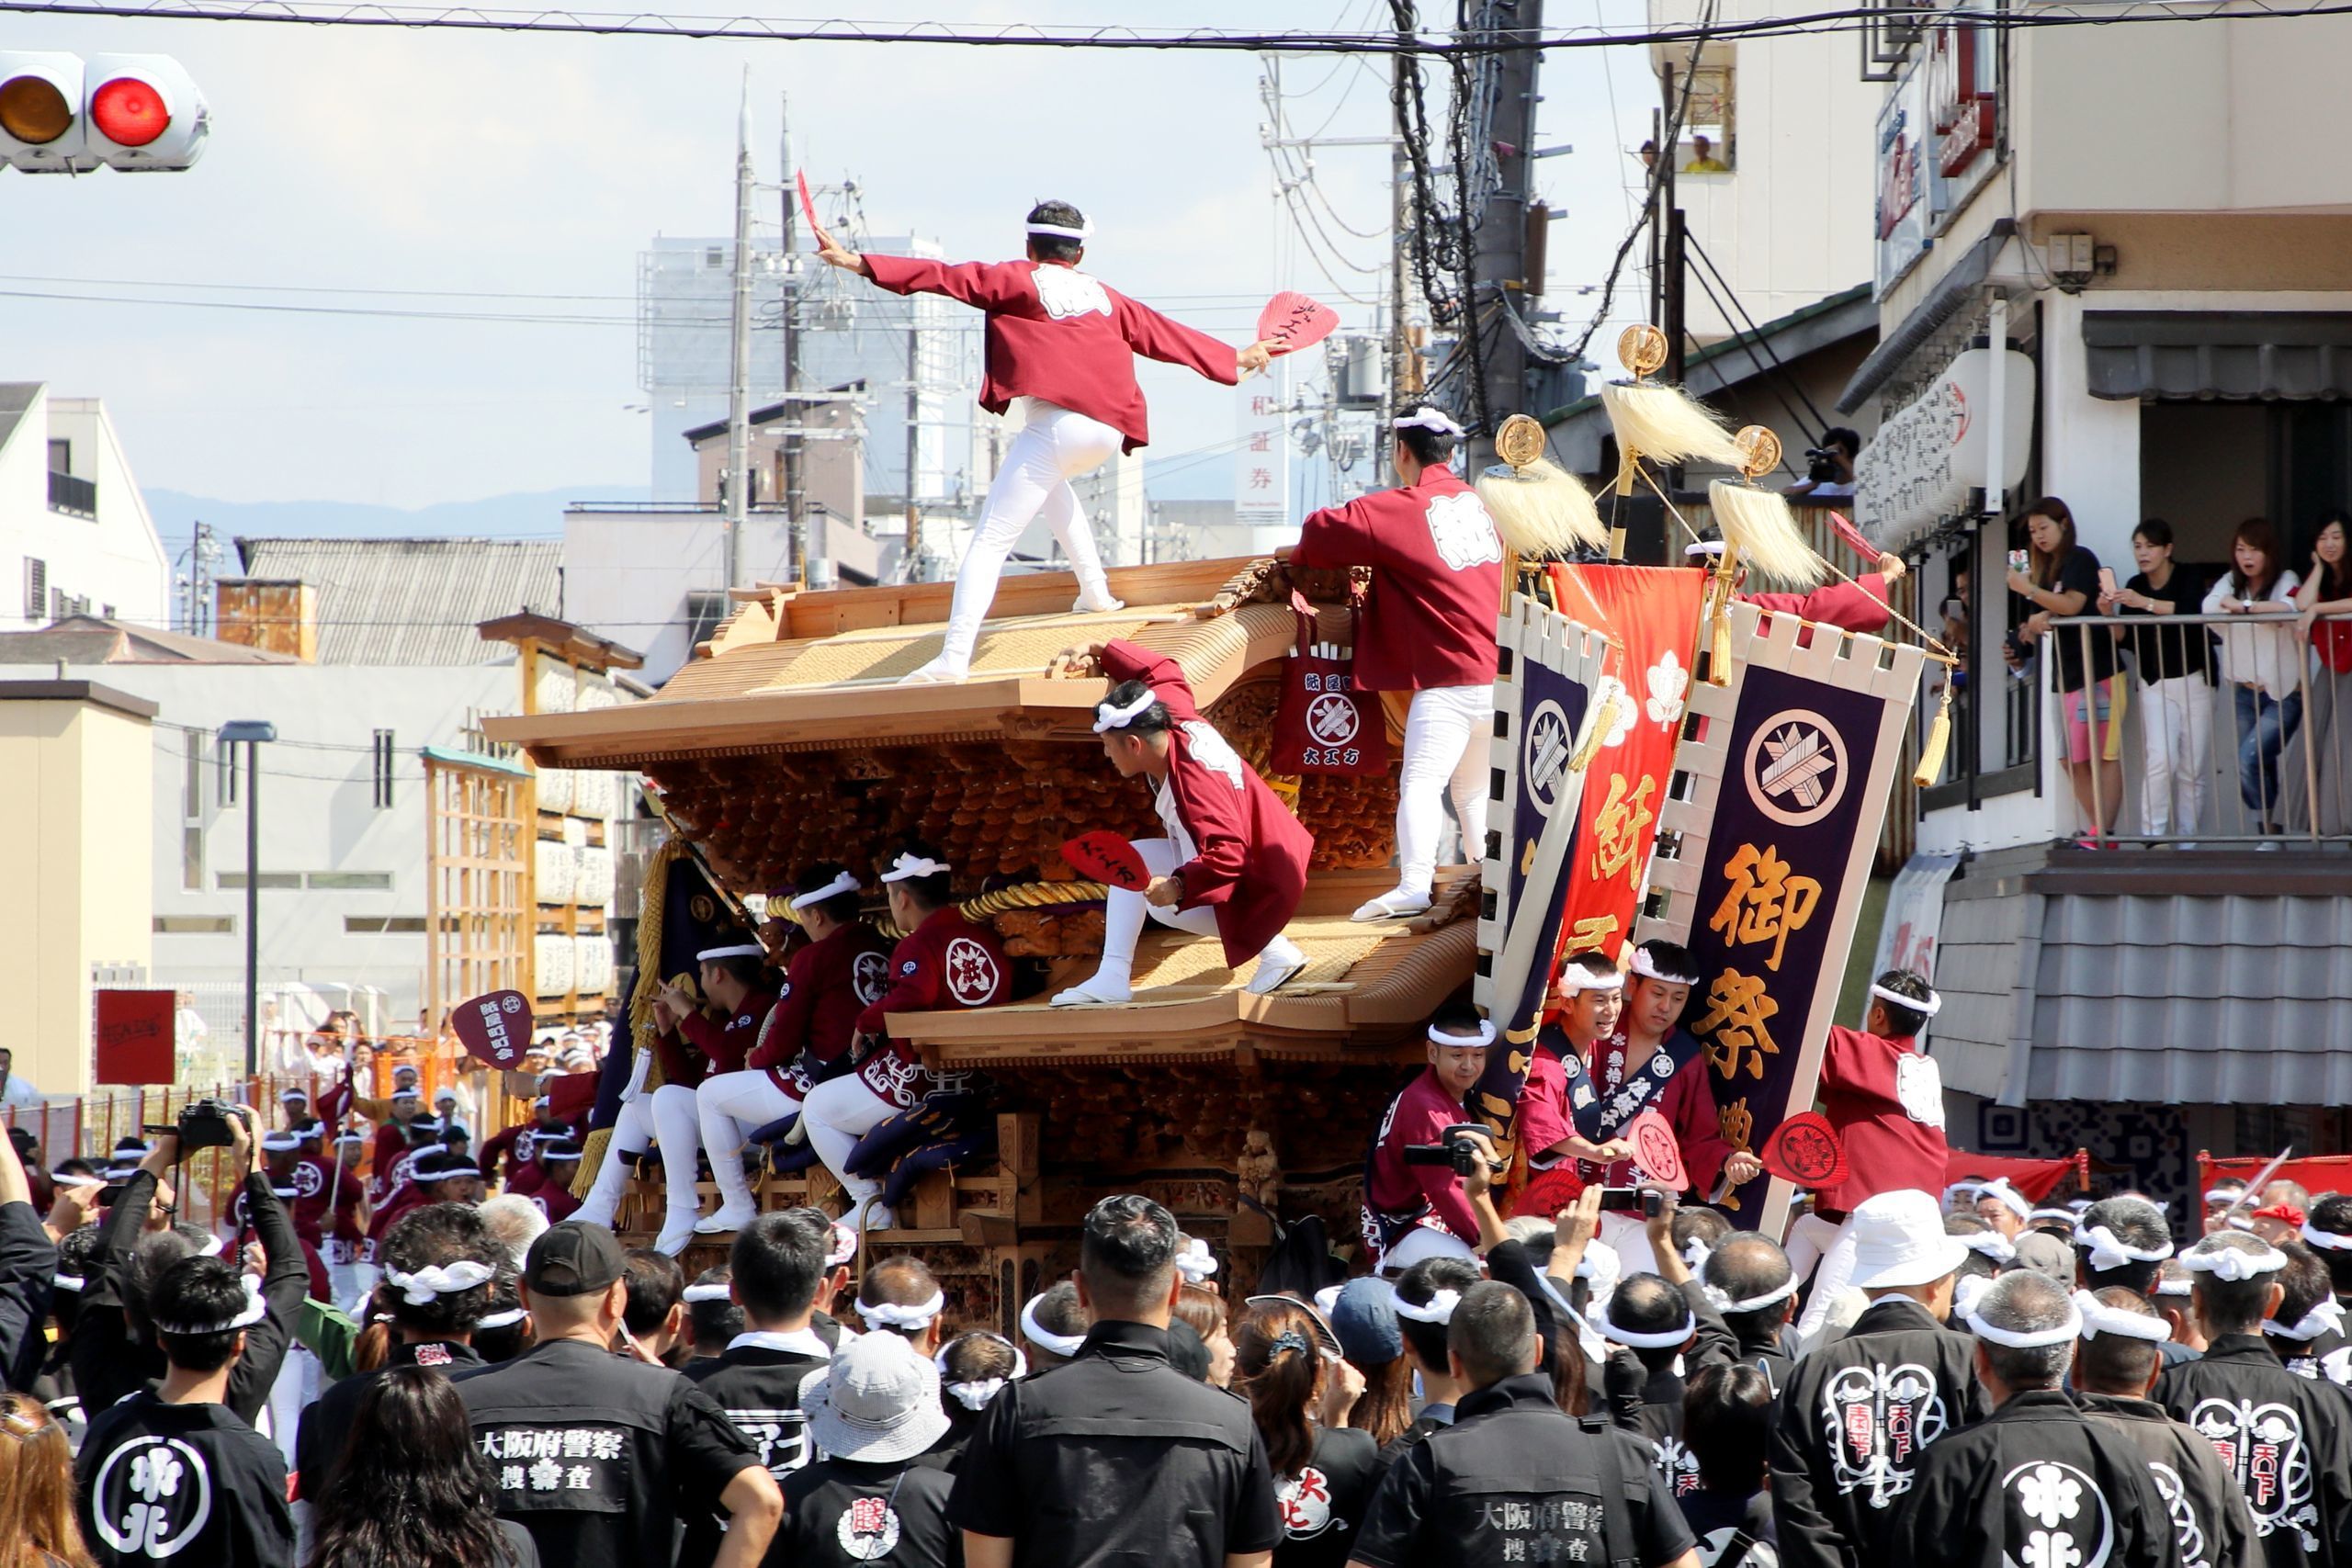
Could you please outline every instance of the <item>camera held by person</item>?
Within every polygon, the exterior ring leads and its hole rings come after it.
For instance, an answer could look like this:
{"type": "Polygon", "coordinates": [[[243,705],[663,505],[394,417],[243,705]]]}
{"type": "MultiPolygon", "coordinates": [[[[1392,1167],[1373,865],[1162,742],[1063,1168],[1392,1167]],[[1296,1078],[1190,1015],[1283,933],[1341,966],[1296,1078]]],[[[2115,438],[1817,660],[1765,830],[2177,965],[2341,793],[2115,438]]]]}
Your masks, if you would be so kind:
{"type": "Polygon", "coordinates": [[[1849,498],[1854,494],[1855,465],[1861,444],[1860,435],[1849,427],[1831,427],[1824,433],[1820,446],[1804,449],[1808,464],[1806,479],[1790,487],[1787,494],[1822,499],[1849,498]]]}
{"type": "MultiPolygon", "coordinates": [[[[1408,1145],[1402,1152],[1406,1165],[1449,1166],[1458,1177],[1467,1178],[1475,1174],[1484,1157],[1471,1134],[1484,1135],[1487,1130],[1476,1123],[1457,1123],[1444,1128],[1441,1142],[1425,1145],[1408,1145]]],[[[1498,1175],[1509,1168],[1488,1161],[1488,1169],[1498,1175]]]]}

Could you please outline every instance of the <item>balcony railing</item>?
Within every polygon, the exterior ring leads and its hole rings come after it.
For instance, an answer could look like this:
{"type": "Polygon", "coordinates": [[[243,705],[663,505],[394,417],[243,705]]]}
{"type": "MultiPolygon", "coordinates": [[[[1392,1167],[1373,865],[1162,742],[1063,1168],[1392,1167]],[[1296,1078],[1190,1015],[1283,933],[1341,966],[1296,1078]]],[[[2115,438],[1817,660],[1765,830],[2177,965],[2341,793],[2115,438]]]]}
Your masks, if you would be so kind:
{"type": "Polygon", "coordinates": [[[48,476],[48,504],[51,511],[94,520],[96,515],[96,488],[94,481],[66,473],[52,471],[48,476]]]}
{"type": "Polygon", "coordinates": [[[2028,645],[2030,685],[2040,693],[2030,739],[2063,761],[2057,791],[2079,838],[2126,843],[2342,850],[2352,845],[2352,615],[2317,618],[2281,613],[2052,617],[2047,637],[2028,645]],[[2082,690],[2062,694],[2055,641],[2068,638],[2082,690]],[[2100,641],[2112,648],[2113,676],[2098,682],[2094,650],[2100,641]]]}

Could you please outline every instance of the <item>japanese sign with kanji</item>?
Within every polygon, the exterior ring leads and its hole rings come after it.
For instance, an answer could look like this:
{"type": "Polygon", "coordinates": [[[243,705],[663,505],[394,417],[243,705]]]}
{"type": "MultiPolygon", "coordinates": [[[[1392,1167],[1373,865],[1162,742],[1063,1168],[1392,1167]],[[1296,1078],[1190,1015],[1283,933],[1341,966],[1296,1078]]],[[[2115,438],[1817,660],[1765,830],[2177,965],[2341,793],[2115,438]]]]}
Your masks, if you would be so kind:
{"type": "Polygon", "coordinates": [[[1244,379],[1237,389],[1238,448],[1235,459],[1235,522],[1245,526],[1278,528],[1293,525],[1295,515],[1290,508],[1288,460],[1289,444],[1286,429],[1286,378],[1283,367],[1277,363],[1267,374],[1244,379]]]}
{"type": "Polygon", "coordinates": [[[519,992],[509,990],[490,993],[461,1003],[450,1014],[451,1026],[465,1048],[472,1055],[495,1068],[512,1068],[521,1062],[531,1040],[534,1020],[528,1002],[519,992]]]}
{"type": "MultiPolygon", "coordinates": [[[[1668,913],[1639,934],[1668,936],[1690,946],[1700,973],[1683,1024],[1705,1043],[1724,1137],[1735,1148],[1760,1152],[1784,1119],[1813,1108],[1822,1052],[1843,981],[1861,897],[1897,771],[1921,659],[1917,650],[1842,634],[1738,604],[1732,610],[1733,684],[1693,694],[1700,724],[1676,760],[1695,780],[1690,803],[1668,814],[1683,837],[1673,875],[1661,877],[1668,913]]],[[[1732,1196],[1736,1223],[1778,1228],[1792,1186],[1784,1177],[1766,1176],[1732,1196]]]]}

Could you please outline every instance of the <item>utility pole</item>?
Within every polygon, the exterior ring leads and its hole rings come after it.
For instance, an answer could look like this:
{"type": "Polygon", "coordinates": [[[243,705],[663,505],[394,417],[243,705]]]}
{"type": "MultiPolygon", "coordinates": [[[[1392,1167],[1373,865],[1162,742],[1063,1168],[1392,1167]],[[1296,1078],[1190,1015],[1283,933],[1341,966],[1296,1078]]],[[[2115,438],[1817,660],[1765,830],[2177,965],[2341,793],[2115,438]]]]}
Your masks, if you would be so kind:
{"type": "Polygon", "coordinates": [[[750,492],[749,425],[750,345],[752,275],[751,224],[753,186],[749,96],[749,71],[746,65],[739,117],[739,141],[736,175],[728,441],[725,488],[725,586],[743,587],[743,539],[750,492]]]}
{"type": "MultiPolygon", "coordinates": [[[[1471,127],[1473,144],[1482,140],[1493,150],[1498,188],[1488,192],[1475,235],[1475,273],[1482,290],[1493,288],[1501,306],[1526,321],[1526,214],[1532,196],[1532,146],[1536,112],[1542,0],[1517,0],[1510,27],[1494,29],[1479,40],[1516,44],[1490,57],[1495,79],[1487,123],[1471,127]]],[[[1485,358],[1485,400],[1493,424],[1526,407],[1528,360],[1520,333],[1506,322],[1494,335],[1494,345],[1485,358]]],[[[1477,438],[1474,464],[1492,461],[1491,429],[1477,438]]],[[[1466,302],[1464,333],[1475,332],[1479,301],[1466,302]]]]}
{"type": "Polygon", "coordinates": [[[779,95],[783,259],[782,309],[784,430],[782,439],[783,499],[787,517],[789,576],[795,581],[806,581],[807,570],[805,446],[802,435],[804,407],[797,398],[801,327],[802,261],[797,250],[797,164],[790,137],[787,96],[779,95]]]}
{"type": "MultiPolygon", "coordinates": [[[[1669,385],[1680,385],[1684,376],[1686,350],[1686,257],[1684,217],[1677,194],[1677,148],[1671,144],[1660,146],[1658,154],[1665,162],[1658,185],[1659,203],[1655,231],[1660,236],[1658,291],[1660,310],[1657,321],[1668,342],[1668,357],[1661,374],[1669,385]]],[[[1669,62],[1661,68],[1667,126],[1670,129],[1677,123],[1672,112],[1677,92],[1675,67],[1669,62]]]]}
{"type": "MultiPolygon", "coordinates": [[[[1380,412],[1375,441],[1374,469],[1379,478],[1395,437],[1392,421],[1405,415],[1407,400],[1419,389],[1418,366],[1409,329],[1410,239],[1417,219],[1411,185],[1411,166],[1406,145],[1408,127],[1403,94],[1406,54],[1401,51],[1391,55],[1391,93],[1394,143],[1392,150],[1392,262],[1389,298],[1387,393],[1380,412]]],[[[1399,28],[1399,39],[1409,39],[1408,31],[1399,28]]]]}

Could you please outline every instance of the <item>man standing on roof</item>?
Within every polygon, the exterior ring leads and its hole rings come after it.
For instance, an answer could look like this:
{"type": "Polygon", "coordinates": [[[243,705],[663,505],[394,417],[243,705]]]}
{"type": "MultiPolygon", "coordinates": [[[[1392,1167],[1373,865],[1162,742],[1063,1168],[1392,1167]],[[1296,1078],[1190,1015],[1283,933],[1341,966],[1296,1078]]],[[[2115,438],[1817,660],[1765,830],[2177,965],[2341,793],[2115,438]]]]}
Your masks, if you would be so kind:
{"type": "Polygon", "coordinates": [[[1003,414],[1019,400],[1019,429],[991,485],[984,514],[959,570],[942,652],[907,683],[954,682],[965,679],[999,575],[1016,538],[1041,511],[1080,581],[1077,612],[1116,611],[1092,534],[1069,482],[1120,451],[1133,451],[1148,441],[1146,404],[1133,375],[1136,354],[1183,367],[1227,386],[1271,362],[1271,344],[1260,342],[1239,351],[1159,314],[1077,270],[1093,225],[1071,204],[1047,200],[1027,214],[1027,259],[1014,263],[956,263],[854,254],[820,231],[820,259],[869,278],[892,293],[936,292],[986,311],[986,370],[978,401],[990,412],[1003,414]]]}
{"type": "Polygon", "coordinates": [[[1306,957],[1283,932],[1302,897],[1314,837],[1197,710],[1180,665],[1130,642],[1117,640],[1065,650],[1048,673],[1098,671],[1114,683],[1091,727],[1122,777],[1146,776],[1154,783],[1156,809],[1168,836],[1132,842],[1151,880],[1142,891],[1108,887],[1102,959],[1093,978],[1055,995],[1052,1006],[1121,1004],[1131,999],[1132,964],[1146,915],[1182,931],[1220,936],[1227,965],[1234,971],[1257,959],[1248,992],[1268,995],[1303,969],[1306,957]]]}
{"type": "Polygon", "coordinates": [[[1476,864],[1485,855],[1490,732],[1502,589],[1501,542],[1478,496],[1448,466],[1464,431],[1442,411],[1425,406],[1394,422],[1392,461],[1402,485],[1309,514],[1289,558],[1295,568],[1371,568],[1372,583],[1354,633],[1353,679],[1360,690],[1408,693],[1396,819],[1399,885],[1353,912],[1359,921],[1391,919],[1419,914],[1429,908],[1446,800],[1450,796],[1460,826],[1463,861],[1476,864]]]}

